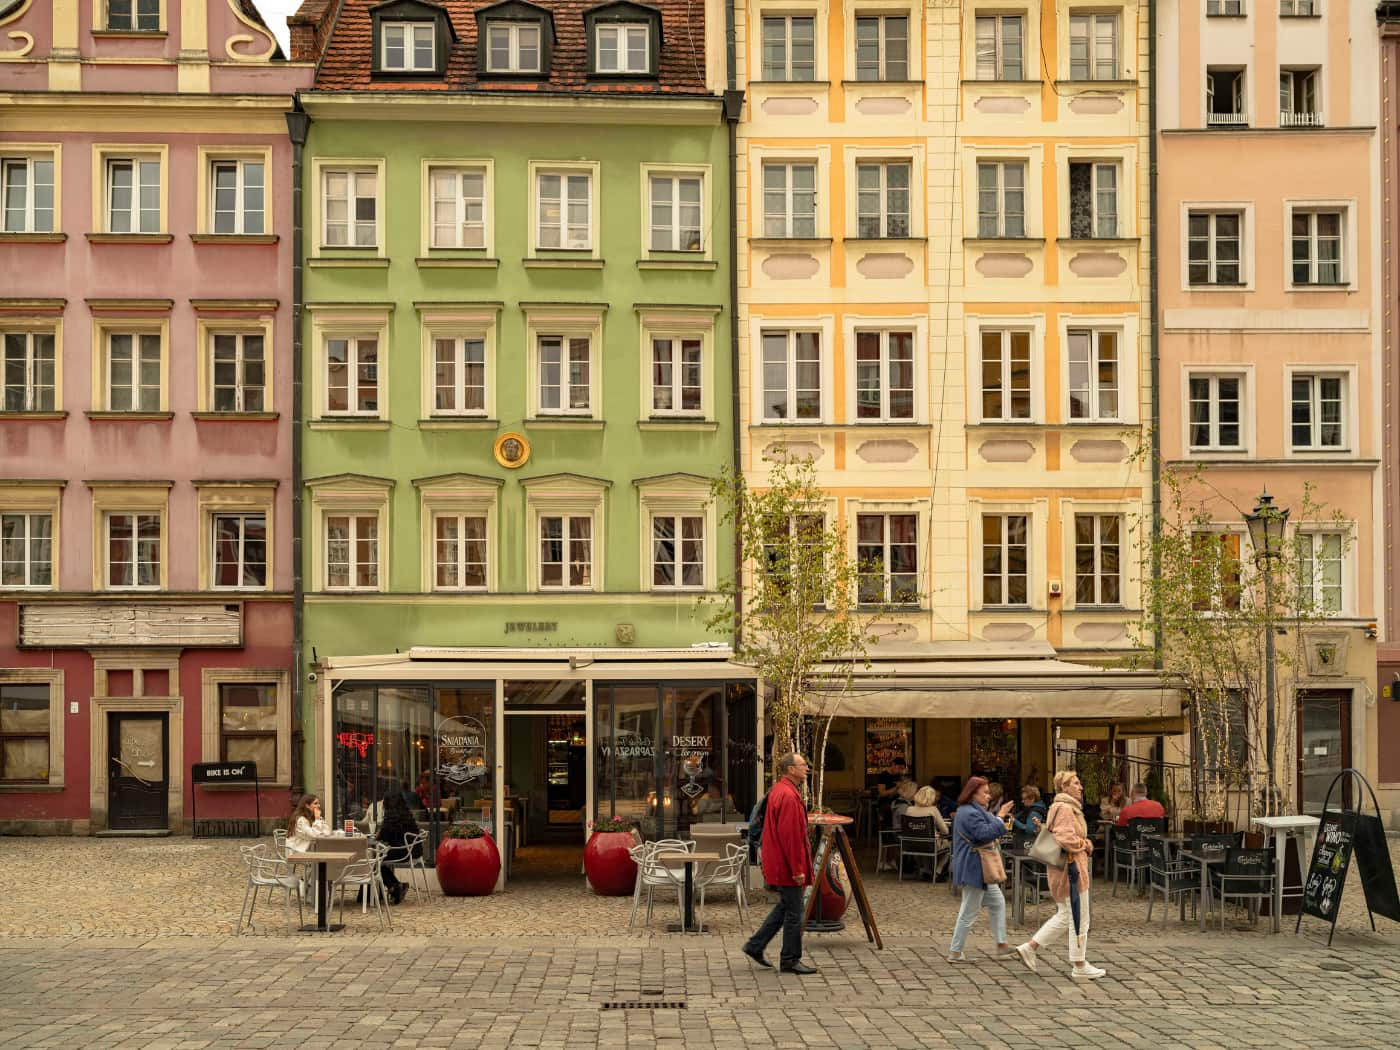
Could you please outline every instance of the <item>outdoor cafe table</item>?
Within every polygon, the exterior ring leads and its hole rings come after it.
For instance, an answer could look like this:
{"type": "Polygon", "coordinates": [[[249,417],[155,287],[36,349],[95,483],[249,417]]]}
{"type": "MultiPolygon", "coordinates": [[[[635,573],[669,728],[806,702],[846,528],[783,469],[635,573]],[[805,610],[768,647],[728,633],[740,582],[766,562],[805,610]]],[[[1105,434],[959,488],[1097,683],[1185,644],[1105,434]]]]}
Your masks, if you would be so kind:
{"type": "Polygon", "coordinates": [[[304,925],[300,928],[302,932],[338,932],[344,928],[343,924],[327,924],[329,910],[327,868],[333,864],[341,868],[357,859],[351,851],[337,852],[326,849],[317,849],[309,852],[289,851],[286,858],[290,864],[315,864],[317,871],[316,923],[304,925]]]}
{"type": "Polygon", "coordinates": [[[668,851],[656,854],[655,861],[669,866],[678,862],[684,865],[684,902],[683,922],[668,924],[667,929],[671,932],[694,933],[704,932],[702,928],[695,922],[694,909],[694,868],[697,863],[718,863],[725,859],[720,853],[668,851]]]}
{"type": "MultiPolygon", "coordinates": [[[[1199,901],[1200,931],[1205,933],[1207,926],[1207,903],[1210,897],[1209,878],[1209,868],[1224,864],[1226,857],[1226,851],[1181,850],[1180,856],[1197,863],[1200,870],[1200,896],[1199,901]]],[[[1182,905],[1184,917],[1184,895],[1182,905]]]]}
{"type": "MultiPolygon", "coordinates": [[[[1300,871],[1305,871],[1310,861],[1313,838],[1320,823],[1320,818],[1313,816],[1291,815],[1289,816],[1261,817],[1253,818],[1252,824],[1273,834],[1274,842],[1275,873],[1272,906],[1272,932],[1280,933],[1282,906],[1284,891],[1284,868],[1287,839],[1296,836],[1299,840],[1299,857],[1300,871]]],[[[1302,889],[1300,885],[1297,893],[1289,896],[1301,896],[1302,889]]]]}

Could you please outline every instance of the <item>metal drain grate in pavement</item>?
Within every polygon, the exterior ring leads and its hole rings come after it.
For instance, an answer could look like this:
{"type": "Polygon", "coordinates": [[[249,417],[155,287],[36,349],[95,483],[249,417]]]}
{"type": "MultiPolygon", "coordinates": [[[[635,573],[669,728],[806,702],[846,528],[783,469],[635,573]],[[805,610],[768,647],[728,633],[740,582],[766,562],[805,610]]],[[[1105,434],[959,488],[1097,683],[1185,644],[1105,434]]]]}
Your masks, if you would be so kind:
{"type": "Polygon", "coordinates": [[[602,1003],[602,1010],[646,1010],[669,1009],[686,1009],[686,1002],[682,1000],[617,1000],[602,1003]]]}

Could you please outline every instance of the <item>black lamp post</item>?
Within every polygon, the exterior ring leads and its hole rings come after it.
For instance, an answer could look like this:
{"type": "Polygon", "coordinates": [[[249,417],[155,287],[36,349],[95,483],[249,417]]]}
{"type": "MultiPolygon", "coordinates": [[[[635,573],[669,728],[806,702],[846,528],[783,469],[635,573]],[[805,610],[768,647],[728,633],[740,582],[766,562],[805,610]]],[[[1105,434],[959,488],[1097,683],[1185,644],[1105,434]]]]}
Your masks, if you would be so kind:
{"type": "Polygon", "coordinates": [[[1273,499],[1266,491],[1259,496],[1254,512],[1245,515],[1256,562],[1262,572],[1268,616],[1265,628],[1266,751],[1270,804],[1277,795],[1275,772],[1276,724],[1275,642],[1272,618],[1273,612],[1272,576],[1275,560],[1282,556],[1285,531],[1290,510],[1274,506],[1273,499]]]}

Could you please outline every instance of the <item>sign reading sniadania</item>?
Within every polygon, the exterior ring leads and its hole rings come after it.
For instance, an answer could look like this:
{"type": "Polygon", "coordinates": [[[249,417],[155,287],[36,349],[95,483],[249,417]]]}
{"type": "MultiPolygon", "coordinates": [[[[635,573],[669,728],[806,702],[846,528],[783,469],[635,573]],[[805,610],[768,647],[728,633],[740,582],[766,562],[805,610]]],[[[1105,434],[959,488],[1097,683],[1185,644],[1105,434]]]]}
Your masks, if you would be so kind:
{"type": "Polygon", "coordinates": [[[464,785],[485,779],[488,771],[486,757],[487,734],[484,723],[468,715],[445,719],[438,727],[438,776],[452,785],[464,785]]]}

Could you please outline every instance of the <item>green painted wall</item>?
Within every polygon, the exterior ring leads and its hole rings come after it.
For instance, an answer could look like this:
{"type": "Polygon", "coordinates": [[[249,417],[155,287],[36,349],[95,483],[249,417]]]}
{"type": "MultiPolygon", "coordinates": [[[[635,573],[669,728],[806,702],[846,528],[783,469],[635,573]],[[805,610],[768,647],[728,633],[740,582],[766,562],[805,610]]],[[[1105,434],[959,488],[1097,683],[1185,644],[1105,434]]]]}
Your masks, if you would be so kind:
{"type": "MultiPolygon", "coordinates": [[[[313,533],[322,526],[309,490],[304,506],[305,654],[323,657],[390,652],[414,645],[616,645],[615,624],[631,623],[638,647],[729,640],[705,632],[694,594],[644,594],[642,547],[647,532],[633,479],[679,472],[714,477],[731,459],[727,134],[716,99],[712,125],[671,124],[662,113],[653,124],[530,123],[528,110],[505,123],[365,121],[346,103],[343,120],[314,112],[306,153],[307,304],[392,303],[387,353],[381,350],[381,368],[388,368],[388,430],[323,430],[302,422],[304,477],[309,480],[345,473],[392,479],[387,584],[380,594],[316,593],[313,533]],[[498,425],[485,430],[420,430],[423,339],[416,302],[500,302],[494,382],[498,425]],[[520,303],[606,303],[601,356],[601,431],[535,429],[525,422],[528,412],[526,322],[520,303]],[[498,478],[497,594],[422,594],[419,491],[412,480],[456,472],[498,478]],[[638,428],[642,405],[641,332],[635,304],[714,306],[711,370],[714,428],[660,432],[638,428]],[[604,507],[602,594],[527,593],[527,559],[535,556],[522,480],[562,472],[609,480],[604,507]],[[421,268],[422,160],[435,158],[490,158],[494,163],[495,258],[495,269],[421,268]],[[528,162],[598,161],[602,270],[529,269],[528,162]],[[333,253],[322,250],[312,221],[317,158],[384,158],[387,269],[325,268],[314,262],[333,253]],[[707,166],[712,269],[654,270],[638,267],[642,254],[642,166],[647,163],[707,166]],[[497,465],[491,448],[498,434],[523,432],[533,445],[530,463],[515,471],[497,465]],[[557,623],[557,630],[506,634],[505,624],[522,621],[557,623]]],[[[325,361],[307,312],[303,371],[307,421],[316,418],[317,371],[325,361]]],[[[719,579],[732,570],[733,536],[726,530],[706,538],[719,579]]]]}

